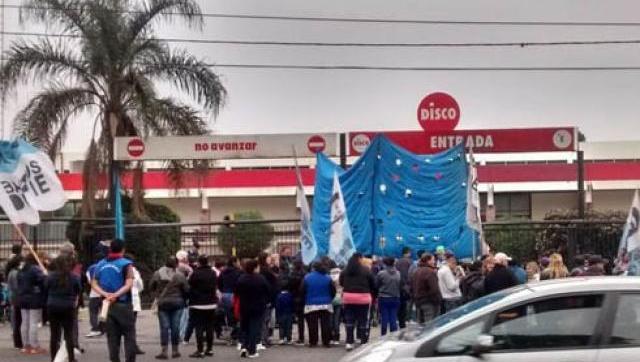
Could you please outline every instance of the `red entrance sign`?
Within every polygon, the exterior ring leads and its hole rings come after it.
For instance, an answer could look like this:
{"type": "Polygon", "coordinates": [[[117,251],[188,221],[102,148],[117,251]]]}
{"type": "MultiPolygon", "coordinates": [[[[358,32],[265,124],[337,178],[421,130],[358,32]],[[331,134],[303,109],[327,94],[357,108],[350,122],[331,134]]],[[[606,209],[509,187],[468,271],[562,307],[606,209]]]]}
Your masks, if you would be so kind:
{"type": "Polygon", "coordinates": [[[315,135],[310,138],[309,139],[307,144],[308,148],[312,153],[316,153],[324,151],[325,147],[326,147],[326,143],[324,138],[318,135],[315,135]]]}
{"type": "Polygon", "coordinates": [[[458,124],[460,119],[460,109],[458,104],[453,97],[446,93],[441,92],[438,92],[427,95],[420,103],[417,110],[417,117],[420,124],[423,129],[428,132],[447,131],[453,131],[458,124]]]}
{"type": "Polygon", "coordinates": [[[127,145],[127,151],[130,156],[136,158],[134,157],[139,157],[144,153],[145,147],[144,143],[141,139],[135,138],[129,141],[127,145]]]}
{"type": "Polygon", "coordinates": [[[482,130],[462,130],[446,132],[426,133],[422,131],[394,132],[354,132],[349,134],[350,149],[349,156],[359,156],[376,134],[382,133],[394,143],[414,153],[421,154],[430,154],[443,151],[461,143],[468,149],[472,148],[475,153],[539,152],[570,151],[575,151],[577,130],[572,127],[558,128],[506,129],[482,130]]]}

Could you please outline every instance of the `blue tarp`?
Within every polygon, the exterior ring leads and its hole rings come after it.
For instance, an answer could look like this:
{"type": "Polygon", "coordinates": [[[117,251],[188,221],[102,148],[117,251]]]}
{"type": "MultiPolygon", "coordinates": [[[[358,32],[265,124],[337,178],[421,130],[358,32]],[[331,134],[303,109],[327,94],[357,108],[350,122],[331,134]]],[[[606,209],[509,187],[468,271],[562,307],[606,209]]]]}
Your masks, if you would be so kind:
{"type": "Polygon", "coordinates": [[[338,173],[352,230],[354,243],[359,253],[383,256],[400,256],[403,246],[409,246],[414,253],[418,250],[432,251],[440,244],[451,250],[460,258],[472,257],[474,253],[474,232],[466,225],[466,186],[468,169],[463,146],[458,146],[439,154],[427,156],[415,155],[392,143],[383,136],[378,136],[371,143],[364,154],[346,171],[323,154],[317,154],[316,179],[312,218],[312,228],[317,242],[320,256],[327,254],[330,228],[330,202],[334,172],[338,173]]]}

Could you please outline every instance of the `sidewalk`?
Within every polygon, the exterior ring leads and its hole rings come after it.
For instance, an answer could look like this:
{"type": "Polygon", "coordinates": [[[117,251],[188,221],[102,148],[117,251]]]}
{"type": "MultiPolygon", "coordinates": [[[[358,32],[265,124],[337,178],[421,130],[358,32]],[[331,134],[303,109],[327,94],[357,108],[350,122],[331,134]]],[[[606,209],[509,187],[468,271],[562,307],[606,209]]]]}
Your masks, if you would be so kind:
{"type": "MultiPolygon", "coordinates": [[[[275,346],[261,353],[260,360],[283,362],[292,362],[301,360],[301,353],[304,353],[304,362],[325,362],[338,361],[345,353],[344,346],[338,346],[330,349],[287,346],[275,346]]],[[[158,323],[156,317],[148,311],[143,311],[138,318],[138,343],[147,354],[138,357],[137,362],[158,361],[153,357],[160,351],[159,340],[158,323]]],[[[91,339],[83,338],[88,331],[88,321],[85,309],[80,311],[80,344],[85,349],[85,353],[79,357],[79,361],[101,362],[108,361],[108,356],[106,342],[106,337],[91,339]]],[[[30,356],[22,355],[18,350],[14,349],[12,345],[10,324],[0,325],[0,362],[50,362],[50,355],[30,356]]],[[[229,346],[217,342],[214,348],[215,356],[206,358],[203,360],[236,361],[247,361],[240,358],[234,346],[229,346]]],[[[188,355],[195,351],[195,336],[190,345],[180,345],[183,357],[174,361],[194,361],[188,355]]],[[[39,337],[43,348],[48,350],[49,338],[49,331],[48,326],[40,329],[39,337]]]]}

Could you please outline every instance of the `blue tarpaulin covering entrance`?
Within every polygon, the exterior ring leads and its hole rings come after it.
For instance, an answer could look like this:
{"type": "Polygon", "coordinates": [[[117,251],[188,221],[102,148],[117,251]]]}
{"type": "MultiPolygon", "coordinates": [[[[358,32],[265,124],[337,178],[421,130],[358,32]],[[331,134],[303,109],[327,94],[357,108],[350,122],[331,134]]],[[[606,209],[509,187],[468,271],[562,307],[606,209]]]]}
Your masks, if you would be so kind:
{"type": "Polygon", "coordinates": [[[315,193],[313,205],[312,228],[317,242],[320,256],[327,254],[330,229],[330,204],[333,176],[337,171],[342,189],[356,249],[363,254],[399,256],[403,247],[408,245],[414,252],[418,250],[433,251],[439,245],[443,245],[461,259],[474,256],[474,233],[466,224],[466,195],[468,166],[462,144],[439,154],[425,156],[413,154],[392,143],[383,136],[378,136],[371,143],[364,154],[346,171],[323,154],[317,156],[315,193]]]}

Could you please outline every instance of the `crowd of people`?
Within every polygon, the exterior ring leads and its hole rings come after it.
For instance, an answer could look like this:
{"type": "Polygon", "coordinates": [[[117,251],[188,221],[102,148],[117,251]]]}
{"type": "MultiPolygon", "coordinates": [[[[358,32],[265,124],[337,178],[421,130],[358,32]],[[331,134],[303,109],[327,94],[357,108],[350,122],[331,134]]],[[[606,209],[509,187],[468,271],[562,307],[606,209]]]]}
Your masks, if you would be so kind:
{"type": "MultiPolygon", "coordinates": [[[[368,342],[372,327],[379,324],[381,336],[405,328],[410,323],[425,323],[467,302],[516,285],[574,276],[594,276],[607,274],[608,262],[598,255],[578,255],[570,272],[559,253],[554,253],[523,265],[503,253],[490,254],[470,263],[459,263],[454,254],[439,246],[433,253],[404,248],[402,257],[369,258],[355,252],[344,267],[325,257],[307,266],[286,247],[278,254],[263,253],[254,259],[228,258],[223,262],[199,253],[198,249],[180,251],[152,274],[146,290],[154,299],[152,308],[158,319],[160,347],[159,360],[181,357],[180,346],[188,343],[195,331],[196,349],[188,357],[201,358],[213,356],[214,340],[227,331],[226,341],[237,346],[240,357],[259,358],[259,351],[275,345],[323,346],[327,348],[341,344],[341,330],[346,332],[344,343],[347,350],[368,342]],[[294,325],[298,326],[295,340],[294,325]]],[[[79,263],[72,244],[65,244],[51,261],[43,255],[40,260],[16,246],[6,268],[14,346],[29,355],[48,353],[39,343],[38,326],[48,323],[51,333],[49,351],[53,360],[62,343],[69,361],[73,362],[81,351],[78,335],[78,309],[84,306],[83,291],[89,291],[88,310],[91,329],[86,338],[97,338],[106,333],[110,361],[118,362],[123,340],[125,361],[133,362],[142,351],[136,341],[136,318],[142,307],[140,294],[145,287],[132,256],[126,254],[123,240],[113,240],[95,264],[84,269],[79,263]]]]}

